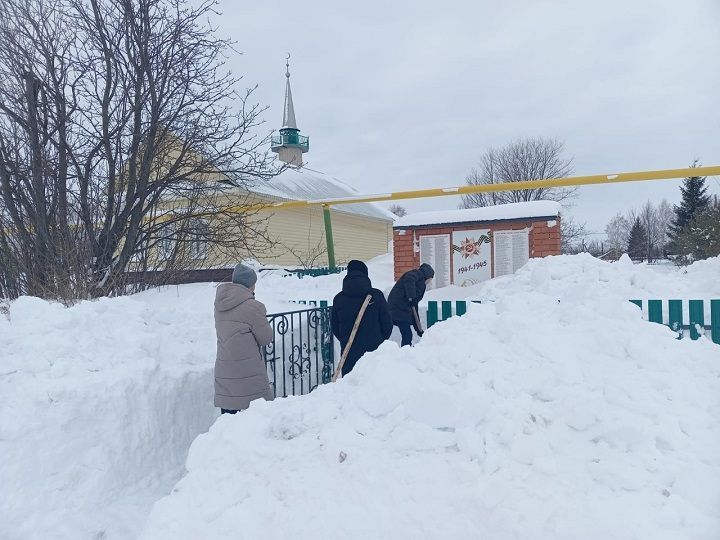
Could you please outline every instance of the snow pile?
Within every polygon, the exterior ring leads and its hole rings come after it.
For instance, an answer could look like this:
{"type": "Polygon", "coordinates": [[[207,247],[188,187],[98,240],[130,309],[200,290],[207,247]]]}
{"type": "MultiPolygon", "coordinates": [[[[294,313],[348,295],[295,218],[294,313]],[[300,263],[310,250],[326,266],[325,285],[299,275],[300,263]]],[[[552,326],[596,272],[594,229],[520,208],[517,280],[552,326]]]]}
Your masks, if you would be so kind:
{"type": "MultiPolygon", "coordinates": [[[[631,269],[606,270],[581,257],[533,262],[516,277],[485,285],[487,293],[497,292],[496,302],[471,306],[469,313],[431,328],[417,348],[400,350],[390,342],[362,360],[351,376],[337,384],[323,386],[306,397],[254,404],[247,413],[220,419],[192,444],[187,463],[188,474],[154,508],[142,538],[397,538],[656,538],[719,538],[720,529],[720,352],[710,341],[678,341],[668,328],[644,322],[622,286],[614,294],[598,294],[626,281],[631,269]]],[[[657,281],[640,268],[637,283],[653,289],[657,281]]]]}
{"type": "MultiPolygon", "coordinates": [[[[578,296],[584,298],[610,295],[623,300],[654,298],[665,299],[707,299],[720,297],[720,256],[687,266],[634,264],[626,255],[618,262],[606,262],[585,254],[530,259],[516,274],[500,277],[469,287],[451,286],[427,291],[424,300],[459,300],[463,299],[492,300],[513,293],[541,291],[558,299],[578,296]]],[[[271,272],[261,276],[258,282],[258,297],[262,299],[315,300],[330,300],[341,290],[344,273],[299,280],[294,277],[282,277],[271,272]]],[[[394,283],[392,253],[368,261],[369,272],[373,285],[388,294],[394,283]]]]}
{"type": "MultiPolygon", "coordinates": [[[[195,437],[208,429],[219,413],[213,406],[213,368],[216,348],[213,314],[215,284],[194,284],[148,291],[131,297],[82,302],[71,308],[33,298],[21,298],[0,311],[0,507],[0,539],[50,538],[135,538],[154,501],[167,493],[183,473],[188,448],[195,437]]],[[[343,275],[326,276],[318,283],[312,278],[283,277],[262,274],[258,282],[258,297],[266,304],[269,314],[305,308],[287,301],[334,295],[341,287],[343,275]]],[[[392,275],[392,259],[377,264],[372,272],[392,275]]]]}
{"type": "Polygon", "coordinates": [[[625,254],[618,262],[612,263],[602,261],[587,254],[569,255],[530,260],[515,276],[506,276],[480,284],[474,293],[490,299],[503,297],[507,293],[539,291],[560,298],[591,298],[610,295],[627,299],[661,298],[720,298],[720,257],[696,263],[686,268],[667,266],[635,264],[625,254]]]}
{"type": "MultiPolygon", "coordinates": [[[[630,298],[720,298],[720,258],[696,263],[687,269],[601,262],[586,256],[531,260],[520,272],[467,289],[451,288],[428,292],[428,299],[477,298],[496,302],[472,306],[469,315],[433,327],[415,350],[399,350],[391,344],[365,360],[349,380],[316,390],[310,397],[258,404],[235,418],[221,418],[195,445],[189,460],[190,473],[176,492],[158,506],[147,534],[150,539],[172,537],[162,529],[173,512],[182,509],[169,531],[184,528],[177,536],[200,538],[262,536],[334,537],[349,522],[347,537],[378,536],[450,538],[456,530],[498,538],[517,530],[526,537],[583,536],[609,531],[610,536],[718,537],[718,515],[718,347],[707,342],[674,341],[671,330],[642,322],[630,298]]],[[[0,538],[121,539],[137,537],[154,502],[168,493],[183,474],[188,447],[218,416],[212,405],[212,370],[215,353],[212,283],[152,290],[132,297],[83,302],[69,309],[27,297],[0,310],[0,538]]],[[[256,291],[270,313],[304,308],[287,300],[330,300],[340,290],[344,274],[299,279],[270,274],[261,274],[256,291]]],[[[391,255],[368,262],[374,285],[388,292],[393,283],[391,255]]]]}
{"type": "Polygon", "coordinates": [[[4,539],[48,538],[58,539],[105,538],[132,538],[137,534],[153,501],[167,492],[180,476],[191,440],[209,428],[217,414],[212,405],[212,364],[215,352],[211,287],[205,292],[187,295],[185,303],[173,302],[174,291],[81,303],[71,309],[32,298],[22,298],[10,305],[9,318],[0,315],[0,396],[0,537],[4,539]]]}

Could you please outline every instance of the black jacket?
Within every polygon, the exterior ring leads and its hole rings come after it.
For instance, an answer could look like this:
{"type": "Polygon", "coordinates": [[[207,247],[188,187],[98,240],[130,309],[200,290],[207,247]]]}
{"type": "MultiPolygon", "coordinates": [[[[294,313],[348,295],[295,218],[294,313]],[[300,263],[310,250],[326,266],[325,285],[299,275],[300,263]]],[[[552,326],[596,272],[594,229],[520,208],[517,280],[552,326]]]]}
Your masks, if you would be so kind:
{"type": "Polygon", "coordinates": [[[426,276],[421,269],[417,269],[406,272],[397,282],[393,287],[388,297],[388,302],[391,315],[393,321],[410,323],[415,327],[415,321],[411,309],[413,307],[417,308],[425,293],[426,289],[425,279],[432,276],[426,276]]]}
{"type": "Polygon", "coordinates": [[[340,342],[343,351],[348,341],[353,327],[363,302],[369,293],[372,297],[359,327],[342,371],[344,375],[350,372],[359,358],[366,352],[374,351],[381,344],[391,336],[393,325],[386,299],[381,291],[372,287],[369,278],[361,272],[355,271],[349,271],[343,282],[343,290],[335,296],[331,311],[331,324],[333,333],[340,342]]]}

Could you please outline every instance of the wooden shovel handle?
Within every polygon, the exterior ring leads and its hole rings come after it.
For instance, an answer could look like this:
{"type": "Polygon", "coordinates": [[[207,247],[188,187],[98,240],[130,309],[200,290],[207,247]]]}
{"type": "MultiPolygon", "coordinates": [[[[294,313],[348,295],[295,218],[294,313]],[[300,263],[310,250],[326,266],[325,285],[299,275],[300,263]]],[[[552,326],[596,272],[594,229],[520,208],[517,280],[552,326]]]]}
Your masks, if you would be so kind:
{"type": "Polygon", "coordinates": [[[340,374],[350,350],[361,321],[368,306],[372,298],[371,294],[368,294],[365,299],[357,316],[348,341],[342,354],[340,362],[332,378],[332,382],[335,382],[340,374]]]}

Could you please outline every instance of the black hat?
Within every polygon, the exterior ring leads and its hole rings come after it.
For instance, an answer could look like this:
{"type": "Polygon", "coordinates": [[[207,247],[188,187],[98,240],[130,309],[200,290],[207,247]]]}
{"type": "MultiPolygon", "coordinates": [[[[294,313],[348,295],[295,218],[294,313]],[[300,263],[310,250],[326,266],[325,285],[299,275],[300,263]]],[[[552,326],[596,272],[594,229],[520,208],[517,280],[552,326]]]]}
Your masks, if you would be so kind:
{"type": "Polygon", "coordinates": [[[434,277],[435,273],[433,269],[429,264],[425,263],[423,263],[419,268],[419,269],[426,279],[429,279],[434,277]]]}
{"type": "Polygon", "coordinates": [[[352,271],[356,272],[360,272],[366,276],[368,276],[368,269],[367,265],[363,262],[358,260],[351,260],[347,265],[347,269],[348,273],[352,271]]]}

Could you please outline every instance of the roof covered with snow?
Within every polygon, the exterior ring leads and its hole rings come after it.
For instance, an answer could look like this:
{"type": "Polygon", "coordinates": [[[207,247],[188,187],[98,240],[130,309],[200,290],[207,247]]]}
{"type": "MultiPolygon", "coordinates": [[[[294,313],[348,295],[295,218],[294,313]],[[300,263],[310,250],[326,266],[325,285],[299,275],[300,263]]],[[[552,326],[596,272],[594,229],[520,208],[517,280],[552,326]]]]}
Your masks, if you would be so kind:
{"type": "Polygon", "coordinates": [[[529,202],[514,203],[478,208],[414,213],[403,217],[395,221],[394,227],[397,228],[460,223],[494,221],[529,218],[552,217],[559,215],[561,208],[560,204],[554,201],[533,201],[529,202]]]}
{"type": "MultiPolygon", "coordinates": [[[[357,196],[361,194],[351,186],[336,178],[320,172],[304,167],[300,168],[290,167],[279,175],[266,182],[259,183],[251,188],[252,192],[283,200],[309,200],[341,198],[357,196]]],[[[334,206],[332,211],[339,212],[344,212],[393,222],[396,216],[380,206],[372,203],[362,203],[360,204],[346,204],[334,206]]]]}

